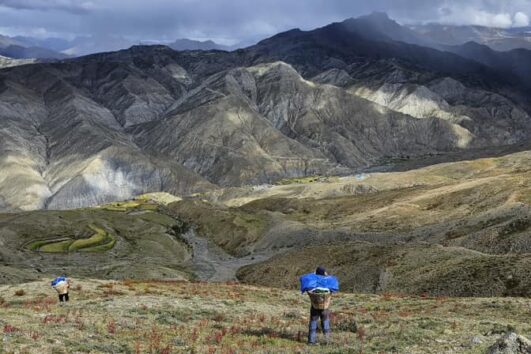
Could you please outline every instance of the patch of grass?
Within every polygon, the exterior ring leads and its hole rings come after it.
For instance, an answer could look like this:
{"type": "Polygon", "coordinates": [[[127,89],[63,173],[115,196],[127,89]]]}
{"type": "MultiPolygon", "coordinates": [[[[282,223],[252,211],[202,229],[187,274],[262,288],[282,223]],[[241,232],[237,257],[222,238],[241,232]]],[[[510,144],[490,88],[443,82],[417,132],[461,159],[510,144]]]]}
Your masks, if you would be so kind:
{"type": "Polygon", "coordinates": [[[41,241],[37,241],[30,243],[27,247],[28,249],[33,251],[37,251],[43,246],[49,243],[53,242],[54,241],[47,240],[43,240],[41,241]]]}
{"type": "Polygon", "coordinates": [[[230,254],[235,255],[242,255],[248,253],[246,247],[251,245],[260,240],[267,228],[268,222],[267,216],[259,212],[245,210],[242,208],[227,208],[196,200],[185,200],[179,202],[173,203],[168,206],[168,212],[179,220],[183,220],[186,225],[197,225],[197,231],[201,236],[211,240],[230,254]]]}
{"type": "Polygon", "coordinates": [[[137,216],[139,219],[144,220],[151,223],[154,223],[170,227],[174,225],[176,221],[172,218],[166,215],[159,213],[152,212],[148,212],[137,216]]]}
{"type": "Polygon", "coordinates": [[[159,205],[155,204],[143,204],[139,207],[143,210],[156,211],[159,209],[159,205]]]}
{"type": "Polygon", "coordinates": [[[310,176],[306,177],[287,178],[279,180],[275,183],[276,185],[283,186],[291,184],[306,184],[320,182],[330,182],[335,181],[339,178],[336,177],[320,176],[310,176]]]}
{"type": "Polygon", "coordinates": [[[95,232],[90,238],[86,239],[80,239],[76,240],[69,246],[68,251],[76,251],[84,249],[88,249],[95,246],[102,244],[109,240],[109,234],[104,230],[93,225],[89,225],[89,228],[95,232]]]}
{"type": "Polygon", "coordinates": [[[109,235],[110,241],[104,244],[91,247],[83,249],[78,250],[84,252],[94,252],[96,253],[101,252],[105,252],[112,249],[115,245],[117,241],[112,237],[114,236],[109,235]]]}
{"type": "MultiPolygon", "coordinates": [[[[150,198],[148,194],[143,196],[140,196],[132,200],[109,203],[98,207],[101,209],[109,211],[122,212],[127,212],[136,210],[157,211],[161,206],[156,202],[157,198],[155,197],[155,201],[150,198]]],[[[180,198],[175,197],[159,197],[163,200],[167,202],[176,201],[180,200],[180,198]]]]}
{"type": "Polygon", "coordinates": [[[67,240],[63,241],[55,242],[53,241],[44,245],[37,250],[41,252],[54,253],[61,253],[68,252],[70,246],[73,242],[73,240],[67,240]]]}
{"type": "Polygon", "coordinates": [[[112,211],[119,211],[123,212],[137,208],[146,202],[139,200],[130,200],[128,201],[115,202],[100,206],[100,208],[105,210],[112,211]]]}

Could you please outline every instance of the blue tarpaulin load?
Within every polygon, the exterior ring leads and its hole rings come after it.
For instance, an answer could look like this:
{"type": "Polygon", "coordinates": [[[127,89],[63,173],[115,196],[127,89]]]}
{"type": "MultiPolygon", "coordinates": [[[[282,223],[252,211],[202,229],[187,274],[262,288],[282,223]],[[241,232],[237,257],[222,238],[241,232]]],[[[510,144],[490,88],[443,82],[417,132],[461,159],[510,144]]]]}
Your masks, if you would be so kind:
{"type": "Polygon", "coordinates": [[[58,277],[51,282],[51,286],[54,287],[61,282],[66,282],[66,277],[62,276],[61,276],[59,277],[58,277]]]}
{"type": "Polygon", "coordinates": [[[322,275],[318,275],[314,273],[310,273],[300,277],[301,291],[303,293],[317,288],[321,288],[328,289],[332,292],[336,292],[339,291],[339,284],[338,279],[334,276],[328,275],[324,276],[322,275]]]}

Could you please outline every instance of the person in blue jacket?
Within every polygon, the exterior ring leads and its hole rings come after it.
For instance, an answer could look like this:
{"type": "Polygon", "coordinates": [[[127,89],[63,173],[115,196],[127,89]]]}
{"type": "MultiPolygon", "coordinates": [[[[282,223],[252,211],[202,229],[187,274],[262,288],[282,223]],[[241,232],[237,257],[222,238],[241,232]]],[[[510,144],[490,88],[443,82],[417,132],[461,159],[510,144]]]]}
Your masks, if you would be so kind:
{"type": "MultiPolygon", "coordinates": [[[[329,343],[331,339],[330,312],[329,308],[331,300],[331,292],[329,289],[321,288],[314,288],[314,289],[307,291],[311,301],[309,329],[308,340],[308,344],[314,345],[317,344],[317,330],[319,319],[321,322],[321,327],[325,338],[325,342],[329,343]]],[[[315,274],[323,276],[327,275],[325,268],[321,266],[316,268],[315,274]]]]}
{"type": "Polygon", "coordinates": [[[59,301],[61,304],[69,301],[69,289],[71,285],[71,280],[64,275],[62,275],[52,280],[51,285],[57,292],[59,297],[59,301]]]}

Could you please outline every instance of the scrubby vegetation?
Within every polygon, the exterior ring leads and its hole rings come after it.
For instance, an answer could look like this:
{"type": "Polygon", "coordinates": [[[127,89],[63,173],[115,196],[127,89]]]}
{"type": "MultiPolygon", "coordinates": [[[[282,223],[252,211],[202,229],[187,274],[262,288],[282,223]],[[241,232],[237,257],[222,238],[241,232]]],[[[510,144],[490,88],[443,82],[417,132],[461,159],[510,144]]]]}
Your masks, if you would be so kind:
{"type": "Polygon", "coordinates": [[[260,240],[265,232],[268,225],[269,218],[267,214],[258,212],[250,212],[237,208],[230,208],[201,201],[195,200],[185,200],[180,202],[170,204],[168,207],[169,214],[180,220],[184,220],[188,224],[197,226],[197,232],[202,236],[212,241],[230,254],[235,255],[243,255],[248,253],[247,248],[260,240]]]}
{"type": "Polygon", "coordinates": [[[298,276],[313,268],[317,259],[320,264],[325,264],[340,278],[344,291],[381,293],[390,292],[403,292],[413,294],[427,294],[438,296],[531,296],[531,255],[490,255],[455,247],[446,247],[430,244],[402,244],[376,245],[365,242],[347,242],[340,245],[315,246],[292,251],[276,256],[265,262],[244,267],[238,273],[239,279],[248,283],[264,285],[275,284],[280,287],[295,289],[298,287],[298,276]]]}
{"type": "Polygon", "coordinates": [[[141,198],[125,201],[115,202],[103,205],[98,208],[109,211],[129,212],[137,210],[150,210],[155,211],[159,209],[159,204],[158,204],[147,197],[141,197],[141,198]]]}
{"type": "Polygon", "coordinates": [[[305,177],[293,178],[281,179],[274,184],[279,185],[301,184],[308,184],[318,182],[333,182],[338,180],[338,178],[336,177],[324,176],[309,176],[305,177]]]}
{"type": "Polygon", "coordinates": [[[333,298],[332,311],[333,343],[328,346],[307,347],[306,341],[309,301],[306,296],[294,291],[222,283],[214,284],[167,281],[107,281],[74,279],[76,285],[71,292],[71,302],[64,306],[59,306],[48,280],[18,285],[26,290],[26,294],[17,297],[9,286],[0,286],[0,295],[4,300],[0,305],[0,323],[4,339],[2,348],[5,352],[52,353],[126,352],[131,353],[249,353],[295,352],[300,353],[442,353],[448,352],[481,353],[507,330],[515,330],[526,336],[531,336],[529,300],[517,298],[455,298],[422,296],[411,296],[389,293],[380,295],[338,294],[333,298]]]}

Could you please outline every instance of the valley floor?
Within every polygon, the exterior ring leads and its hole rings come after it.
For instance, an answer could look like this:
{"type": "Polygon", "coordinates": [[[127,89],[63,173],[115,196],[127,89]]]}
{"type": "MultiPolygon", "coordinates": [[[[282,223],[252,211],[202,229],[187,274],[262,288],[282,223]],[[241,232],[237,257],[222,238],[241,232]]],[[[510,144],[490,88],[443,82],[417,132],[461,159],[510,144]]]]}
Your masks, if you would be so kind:
{"type": "Polygon", "coordinates": [[[308,297],[295,291],[235,284],[174,281],[114,281],[74,279],[70,302],[64,306],[58,305],[54,291],[47,280],[15,285],[0,286],[0,327],[2,331],[2,353],[258,353],[482,353],[509,329],[531,338],[531,300],[523,298],[452,298],[390,294],[374,295],[340,293],[335,296],[332,303],[333,345],[309,347],[305,344],[309,305],[308,297]]]}

